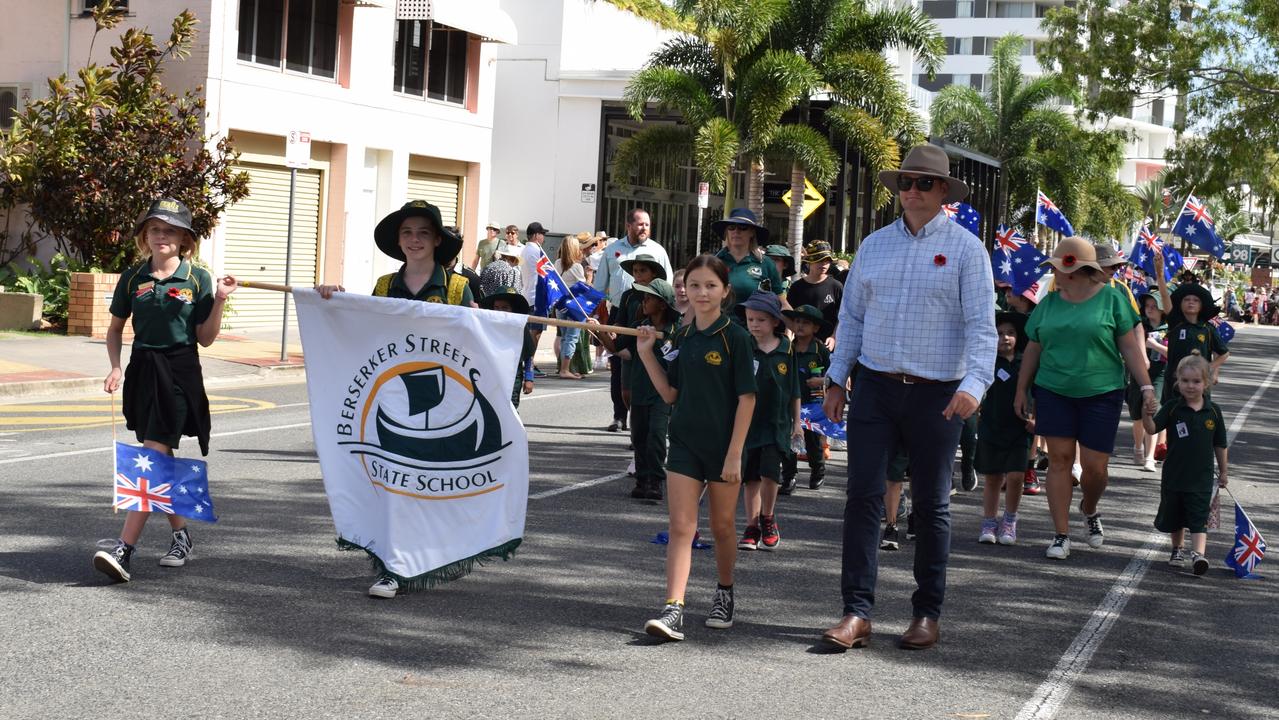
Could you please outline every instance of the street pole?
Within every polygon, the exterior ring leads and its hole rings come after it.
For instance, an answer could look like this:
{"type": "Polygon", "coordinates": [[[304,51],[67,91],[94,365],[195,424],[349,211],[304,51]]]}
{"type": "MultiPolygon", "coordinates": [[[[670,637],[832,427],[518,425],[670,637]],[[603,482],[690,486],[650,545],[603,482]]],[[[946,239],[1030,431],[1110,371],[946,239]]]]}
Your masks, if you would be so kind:
{"type": "MultiPolygon", "coordinates": [[[[292,249],[295,190],[297,173],[297,168],[290,168],[290,183],[286,240],[286,258],[284,278],[284,285],[290,285],[290,276],[292,249]]],[[[287,353],[288,320],[289,314],[289,293],[283,293],[283,315],[281,339],[280,362],[286,362],[288,358],[287,353]]]]}

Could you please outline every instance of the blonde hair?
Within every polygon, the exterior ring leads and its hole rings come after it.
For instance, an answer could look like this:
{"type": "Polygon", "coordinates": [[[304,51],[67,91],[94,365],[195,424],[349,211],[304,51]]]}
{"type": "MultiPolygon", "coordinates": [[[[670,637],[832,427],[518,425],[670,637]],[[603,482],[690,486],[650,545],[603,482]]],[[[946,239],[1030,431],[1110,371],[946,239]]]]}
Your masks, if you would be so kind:
{"type": "MultiPolygon", "coordinates": [[[[146,230],[154,222],[168,224],[156,218],[149,218],[143,224],[134,239],[134,243],[140,259],[148,259],[151,255],[151,250],[146,240],[146,230]]],[[[179,246],[179,257],[183,259],[190,259],[198,250],[198,242],[192,233],[182,228],[177,228],[181,231],[182,237],[179,246]]]]}
{"type": "Polygon", "coordinates": [[[675,283],[683,281],[686,271],[684,268],[680,268],[673,273],[672,280],[672,285],[676,284],[675,283]]]}
{"type": "Polygon", "coordinates": [[[1188,355],[1180,360],[1177,365],[1174,376],[1174,382],[1180,383],[1180,376],[1184,370],[1188,370],[1199,373],[1206,386],[1210,382],[1211,368],[1209,362],[1199,355],[1188,355]]]}
{"type": "Polygon", "coordinates": [[[558,258],[562,266],[566,269],[581,261],[582,257],[581,247],[575,237],[565,237],[561,243],[558,254],[558,258]]]}

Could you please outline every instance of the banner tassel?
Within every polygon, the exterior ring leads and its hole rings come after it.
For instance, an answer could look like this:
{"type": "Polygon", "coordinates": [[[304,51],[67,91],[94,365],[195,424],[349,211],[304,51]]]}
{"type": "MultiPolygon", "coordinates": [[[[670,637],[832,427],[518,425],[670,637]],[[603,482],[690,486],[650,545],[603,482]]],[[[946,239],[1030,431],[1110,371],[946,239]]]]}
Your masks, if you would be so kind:
{"type": "Polygon", "coordinates": [[[465,577],[471,573],[477,565],[483,566],[488,560],[499,559],[508,561],[522,542],[522,538],[517,538],[469,557],[445,565],[414,577],[405,577],[389,571],[383,561],[373,552],[362,546],[339,537],[336,541],[339,551],[354,551],[361,550],[367,553],[376,573],[394,578],[403,590],[422,590],[465,577]]]}

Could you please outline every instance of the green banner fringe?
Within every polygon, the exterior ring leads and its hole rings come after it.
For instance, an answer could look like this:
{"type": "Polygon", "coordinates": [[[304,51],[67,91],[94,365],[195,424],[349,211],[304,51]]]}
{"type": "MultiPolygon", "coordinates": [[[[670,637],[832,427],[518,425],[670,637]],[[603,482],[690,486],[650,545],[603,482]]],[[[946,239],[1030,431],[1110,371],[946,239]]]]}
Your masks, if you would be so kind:
{"type": "Polygon", "coordinates": [[[522,542],[522,538],[517,538],[469,557],[448,564],[413,577],[405,577],[389,571],[384,563],[376,554],[364,547],[339,536],[336,541],[339,551],[352,551],[361,550],[367,553],[378,576],[384,575],[394,578],[403,590],[419,590],[428,589],[440,584],[462,578],[471,573],[476,565],[484,565],[487,560],[498,558],[507,562],[522,542]]]}

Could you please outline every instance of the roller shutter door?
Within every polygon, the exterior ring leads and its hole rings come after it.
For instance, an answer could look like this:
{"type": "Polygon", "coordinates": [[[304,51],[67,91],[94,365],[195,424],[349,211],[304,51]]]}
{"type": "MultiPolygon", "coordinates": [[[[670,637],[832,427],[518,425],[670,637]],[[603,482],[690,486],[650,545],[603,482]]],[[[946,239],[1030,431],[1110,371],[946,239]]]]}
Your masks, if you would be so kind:
{"type": "MultiPolygon", "coordinates": [[[[290,171],[279,166],[240,165],[249,175],[250,195],[227,210],[224,221],[226,245],[224,260],[225,272],[245,279],[284,284],[287,237],[290,171]]],[[[293,247],[289,280],[291,284],[306,287],[314,286],[317,281],[321,194],[321,172],[313,170],[298,170],[296,183],[293,230],[293,247]]],[[[235,311],[225,321],[234,329],[280,328],[283,300],[279,293],[252,290],[234,293],[230,307],[235,311]]],[[[290,324],[296,326],[295,314],[290,311],[290,324]]]]}
{"type": "Polygon", "coordinates": [[[447,226],[458,226],[460,192],[461,188],[461,178],[456,176],[411,172],[408,177],[407,190],[408,200],[423,199],[439,207],[443,222],[447,226]]]}

